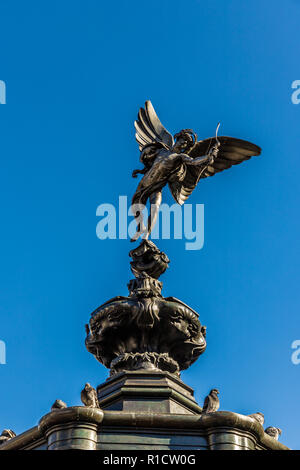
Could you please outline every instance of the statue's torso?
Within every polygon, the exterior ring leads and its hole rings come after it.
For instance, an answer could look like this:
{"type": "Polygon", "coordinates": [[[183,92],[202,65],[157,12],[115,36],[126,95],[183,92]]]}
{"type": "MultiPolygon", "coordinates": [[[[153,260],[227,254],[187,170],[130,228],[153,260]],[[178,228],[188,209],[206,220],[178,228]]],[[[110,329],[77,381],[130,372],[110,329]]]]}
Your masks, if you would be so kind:
{"type": "Polygon", "coordinates": [[[145,175],[141,181],[144,187],[161,181],[163,187],[166,184],[170,175],[180,167],[181,163],[180,154],[172,153],[167,150],[163,149],[159,151],[159,152],[152,166],[145,175]]]}

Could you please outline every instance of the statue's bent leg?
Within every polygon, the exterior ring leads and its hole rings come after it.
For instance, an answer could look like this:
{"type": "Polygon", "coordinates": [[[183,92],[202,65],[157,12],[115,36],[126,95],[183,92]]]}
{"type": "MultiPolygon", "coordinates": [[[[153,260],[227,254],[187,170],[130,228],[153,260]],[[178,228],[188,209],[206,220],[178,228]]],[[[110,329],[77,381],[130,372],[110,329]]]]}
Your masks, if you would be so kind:
{"type": "Polygon", "coordinates": [[[145,206],[139,202],[132,205],[131,208],[135,218],[137,225],[137,230],[135,234],[131,239],[131,243],[137,240],[142,234],[146,233],[146,228],[144,224],[143,217],[143,211],[145,206]]]}
{"type": "Polygon", "coordinates": [[[152,194],[149,199],[150,203],[150,214],[148,218],[148,228],[147,233],[144,239],[148,239],[151,232],[156,222],[159,210],[162,200],[162,192],[160,191],[152,194]]]}

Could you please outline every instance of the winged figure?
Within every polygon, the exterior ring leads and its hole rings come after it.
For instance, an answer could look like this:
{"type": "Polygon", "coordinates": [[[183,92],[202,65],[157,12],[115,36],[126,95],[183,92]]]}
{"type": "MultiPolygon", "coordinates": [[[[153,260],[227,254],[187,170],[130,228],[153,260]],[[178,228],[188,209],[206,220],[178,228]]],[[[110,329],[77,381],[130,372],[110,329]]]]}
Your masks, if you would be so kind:
{"type": "Polygon", "coordinates": [[[134,170],[131,176],[135,177],[139,174],[144,175],[139,184],[132,200],[132,207],[137,223],[137,231],[131,242],[141,237],[148,239],[157,217],[162,199],[162,188],[168,184],[173,197],[178,204],[182,205],[191,194],[201,179],[215,175],[215,174],[260,154],[261,150],[258,146],[249,142],[231,137],[217,136],[217,131],[214,137],[198,141],[197,134],[190,129],[184,129],[172,136],[161,123],[150,101],[146,101],[145,108],[140,108],[138,118],[135,122],[136,138],[140,152],[140,161],[145,167],[141,170],[134,170]],[[142,211],[149,199],[151,210],[146,228],[143,220],[142,211]]]}

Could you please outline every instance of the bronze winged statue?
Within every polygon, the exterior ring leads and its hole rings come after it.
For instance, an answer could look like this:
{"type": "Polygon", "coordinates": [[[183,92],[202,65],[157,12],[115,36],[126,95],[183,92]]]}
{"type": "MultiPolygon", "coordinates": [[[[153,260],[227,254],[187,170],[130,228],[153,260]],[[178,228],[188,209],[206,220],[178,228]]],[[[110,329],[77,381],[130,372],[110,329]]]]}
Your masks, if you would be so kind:
{"type": "Polygon", "coordinates": [[[131,176],[136,177],[138,173],[144,175],[139,184],[132,200],[133,211],[137,222],[137,231],[131,241],[135,241],[140,237],[148,239],[157,217],[162,199],[162,189],[168,183],[172,195],[176,202],[181,205],[186,201],[202,178],[206,178],[260,154],[261,150],[258,146],[249,142],[231,137],[223,136],[217,137],[217,130],[214,137],[198,141],[197,136],[191,129],[184,129],[172,136],[161,123],[150,101],[146,101],[145,108],[140,108],[138,118],[135,122],[136,136],[140,151],[140,161],[145,167],[141,170],[134,170],[131,176]],[[146,228],[142,216],[142,209],[149,199],[151,210],[146,228]]]}

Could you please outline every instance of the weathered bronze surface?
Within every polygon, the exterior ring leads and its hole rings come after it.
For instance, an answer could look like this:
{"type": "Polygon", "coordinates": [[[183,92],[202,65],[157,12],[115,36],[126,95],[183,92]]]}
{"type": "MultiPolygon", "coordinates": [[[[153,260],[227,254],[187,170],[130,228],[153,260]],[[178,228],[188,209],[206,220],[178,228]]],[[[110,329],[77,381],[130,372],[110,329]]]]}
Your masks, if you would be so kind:
{"type": "Polygon", "coordinates": [[[161,282],[149,276],[146,272],[143,272],[129,284],[130,293],[128,297],[117,297],[105,303],[92,313],[89,325],[89,330],[86,340],[86,347],[102,364],[111,369],[111,375],[124,370],[153,369],[171,372],[178,375],[180,370],[188,368],[204,351],[206,347],[205,335],[207,330],[201,326],[197,313],[178,299],[171,297],[165,298],[161,296],[161,282]]]}

